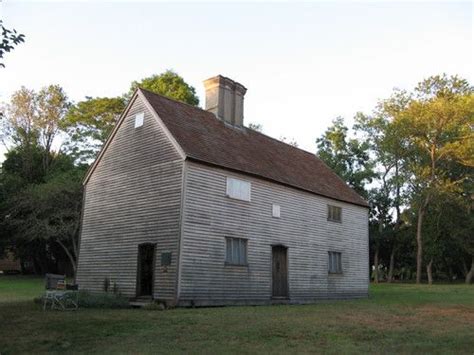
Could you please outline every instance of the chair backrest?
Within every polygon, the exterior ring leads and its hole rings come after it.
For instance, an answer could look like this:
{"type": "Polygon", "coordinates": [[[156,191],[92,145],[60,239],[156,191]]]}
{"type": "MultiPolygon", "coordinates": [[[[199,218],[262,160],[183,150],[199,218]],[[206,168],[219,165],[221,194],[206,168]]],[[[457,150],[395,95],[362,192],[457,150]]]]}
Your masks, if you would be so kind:
{"type": "Polygon", "coordinates": [[[66,282],[65,281],[65,275],[50,274],[46,274],[45,277],[45,288],[48,290],[61,289],[65,289],[66,282]]]}
{"type": "Polygon", "coordinates": [[[56,289],[59,290],[65,290],[66,288],[66,284],[65,280],[58,280],[56,285],[56,289]]]}

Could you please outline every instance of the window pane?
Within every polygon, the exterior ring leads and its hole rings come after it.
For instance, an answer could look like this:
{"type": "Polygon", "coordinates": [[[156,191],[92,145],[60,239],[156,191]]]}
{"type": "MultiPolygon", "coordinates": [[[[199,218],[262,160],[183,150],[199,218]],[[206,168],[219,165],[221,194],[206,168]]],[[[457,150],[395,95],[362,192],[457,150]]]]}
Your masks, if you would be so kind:
{"type": "Polygon", "coordinates": [[[246,263],[245,256],[245,240],[241,239],[240,238],[240,243],[239,262],[240,264],[244,264],[246,263]]]}
{"type": "Polygon", "coordinates": [[[239,253],[238,244],[238,240],[234,239],[232,239],[233,243],[232,241],[232,263],[237,263],[238,259],[238,251],[239,253]]]}
{"type": "Polygon", "coordinates": [[[341,221],[342,209],[343,208],[335,206],[329,205],[328,206],[328,220],[335,221],[341,221]]]}
{"type": "Polygon", "coordinates": [[[230,238],[226,238],[226,262],[229,262],[229,264],[232,260],[232,240],[230,238]]]}
{"type": "Polygon", "coordinates": [[[227,263],[234,264],[247,265],[247,239],[226,237],[226,253],[225,262],[227,263]]]}

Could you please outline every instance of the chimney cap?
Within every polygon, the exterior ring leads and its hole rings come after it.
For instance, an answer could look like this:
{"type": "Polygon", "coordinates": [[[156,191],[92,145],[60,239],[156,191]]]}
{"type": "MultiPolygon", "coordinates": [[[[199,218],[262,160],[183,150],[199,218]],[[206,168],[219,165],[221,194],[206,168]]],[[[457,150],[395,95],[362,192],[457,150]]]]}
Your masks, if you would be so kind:
{"type": "Polygon", "coordinates": [[[245,95],[247,88],[241,84],[229,78],[219,74],[219,75],[210,78],[203,81],[206,90],[211,89],[217,86],[227,86],[229,89],[234,90],[238,92],[242,95],[245,95]]]}

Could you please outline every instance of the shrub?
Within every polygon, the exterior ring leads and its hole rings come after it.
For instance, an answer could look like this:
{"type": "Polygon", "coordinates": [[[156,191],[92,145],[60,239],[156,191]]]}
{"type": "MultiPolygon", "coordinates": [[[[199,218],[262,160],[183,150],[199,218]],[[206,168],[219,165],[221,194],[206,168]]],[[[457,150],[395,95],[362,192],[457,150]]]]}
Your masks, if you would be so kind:
{"type": "Polygon", "coordinates": [[[91,293],[87,291],[79,291],[78,300],[79,308],[130,308],[129,302],[127,298],[117,294],[105,293],[91,293]]]}
{"type": "Polygon", "coordinates": [[[162,311],[166,309],[167,308],[165,303],[164,302],[156,301],[145,305],[143,308],[143,309],[152,311],[159,310],[157,311],[162,311]]]}

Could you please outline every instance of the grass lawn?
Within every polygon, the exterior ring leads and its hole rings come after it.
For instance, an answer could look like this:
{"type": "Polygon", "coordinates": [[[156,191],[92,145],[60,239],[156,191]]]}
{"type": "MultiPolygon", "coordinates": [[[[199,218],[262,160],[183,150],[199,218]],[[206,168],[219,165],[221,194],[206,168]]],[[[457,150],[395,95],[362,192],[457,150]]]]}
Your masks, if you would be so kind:
{"type": "Polygon", "coordinates": [[[84,309],[74,312],[42,311],[40,307],[32,302],[32,297],[39,295],[43,288],[43,279],[13,276],[0,276],[0,354],[52,352],[119,353],[293,353],[323,352],[328,353],[461,353],[474,354],[474,286],[460,285],[429,285],[387,284],[371,286],[371,298],[364,300],[328,302],[314,305],[206,308],[159,311],[135,309],[116,310],[84,309]]]}

